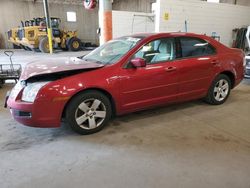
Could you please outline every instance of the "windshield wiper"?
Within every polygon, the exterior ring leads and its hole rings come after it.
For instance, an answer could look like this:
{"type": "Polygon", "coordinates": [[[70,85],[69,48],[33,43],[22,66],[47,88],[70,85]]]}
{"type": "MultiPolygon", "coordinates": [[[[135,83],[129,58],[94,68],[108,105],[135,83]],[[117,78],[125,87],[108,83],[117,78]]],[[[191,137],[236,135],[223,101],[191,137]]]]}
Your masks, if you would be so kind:
{"type": "Polygon", "coordinates": [[[94,59],[84,59],[82,60],[93,62],[100,64],[106,64],[100,61],[98,61],[94,59]]]}
{"type": "Polygon", "coordinates": [[[76,58],[82,59],[87,55],[83,55],[76,58]]]}

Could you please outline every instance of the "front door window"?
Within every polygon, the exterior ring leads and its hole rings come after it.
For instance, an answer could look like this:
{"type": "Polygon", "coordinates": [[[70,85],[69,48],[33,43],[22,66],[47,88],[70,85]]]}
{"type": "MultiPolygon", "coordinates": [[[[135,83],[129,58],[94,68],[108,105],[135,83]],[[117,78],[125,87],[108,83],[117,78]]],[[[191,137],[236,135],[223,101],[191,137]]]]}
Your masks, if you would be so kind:
{"type": "Polygon", "coordinates": [[[164,62],[171,61],[175,59],[175,42],[174,38],[165,38],[156,40],[150,42],[142,47],[134,56],[134,58],[142,58],[146,60],[147,64],[154,64],[164,62]]]}

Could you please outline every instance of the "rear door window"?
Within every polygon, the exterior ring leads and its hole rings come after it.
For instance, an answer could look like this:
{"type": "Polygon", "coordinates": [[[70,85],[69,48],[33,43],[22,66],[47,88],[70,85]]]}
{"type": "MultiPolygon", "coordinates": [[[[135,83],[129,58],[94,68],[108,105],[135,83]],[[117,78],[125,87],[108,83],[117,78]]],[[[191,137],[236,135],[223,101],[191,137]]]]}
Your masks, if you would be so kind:
{"type": "Polygon", "coordinates": [[[195,57],[211,55],[215,54],[216,52],[215,48],[210,44],[204,40],[198,38],[190,37],[180,37],[179,39],[181,46],[181,50],[180,54],[182,58],[195,57]]]}

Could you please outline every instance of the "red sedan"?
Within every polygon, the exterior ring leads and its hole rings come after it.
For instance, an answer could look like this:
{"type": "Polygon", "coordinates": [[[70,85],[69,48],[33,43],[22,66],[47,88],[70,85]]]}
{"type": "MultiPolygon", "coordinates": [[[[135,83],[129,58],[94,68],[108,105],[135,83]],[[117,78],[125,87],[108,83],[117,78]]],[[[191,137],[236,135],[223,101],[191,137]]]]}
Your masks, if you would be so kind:
{"type": "Polygon", "coordinates": [[[83,57],[52,60],[48,62],[42,61],[28,64],[24,70],[19,81],[9,95],[7,103],[14,118],[20,123],[34,127],[60,127],[62,117],[77,132],[81,134],[89,134],[94,133],[102,129],[112,116],[124,114],[171,103],[203,98],[207,102],[214,105],[223,104],[227,99],[231,90],[240,83],[244,76],[244,55],[242,51],[229,48],[207,36],[187,33],[161,33],[159,34],[141,34],[123,37],[112,40],[83,57]]]}

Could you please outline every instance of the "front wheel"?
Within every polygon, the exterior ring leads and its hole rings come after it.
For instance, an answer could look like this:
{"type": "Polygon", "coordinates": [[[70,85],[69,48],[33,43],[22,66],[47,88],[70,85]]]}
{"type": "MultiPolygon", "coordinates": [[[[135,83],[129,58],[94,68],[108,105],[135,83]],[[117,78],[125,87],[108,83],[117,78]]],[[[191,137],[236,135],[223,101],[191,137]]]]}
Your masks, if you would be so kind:
{"type": "Polygon", "coordinates": [[[231,85],[232,83],[230,79],[227,75],[221,74],[222,75],[217,76],[213,82],[211,86],[205,99],[206,102],[213,105],[219,105],[224,103],[227,99],[230,94],[231,89],[232,85],[231,85]]]}
{"type": "Polygon", "coordinates": [[[69,39],[67,46],[67,48],[71,51],[77,51],[81,50],[81,40],[75,37],[71,37],[73,38],[69,39]]]}
{"type": "Polygon", "coordinates": [[[109,99],[105,95],[100,92],[96,91],[87,91],[79,94],[71,100],[66,110],[66,120],[67,124],[69,124],[74,131],[78,133],[83,135],[95,133],[101,130],[109,120],[111,117],[112,112],[111,105],[109,99]]]}

